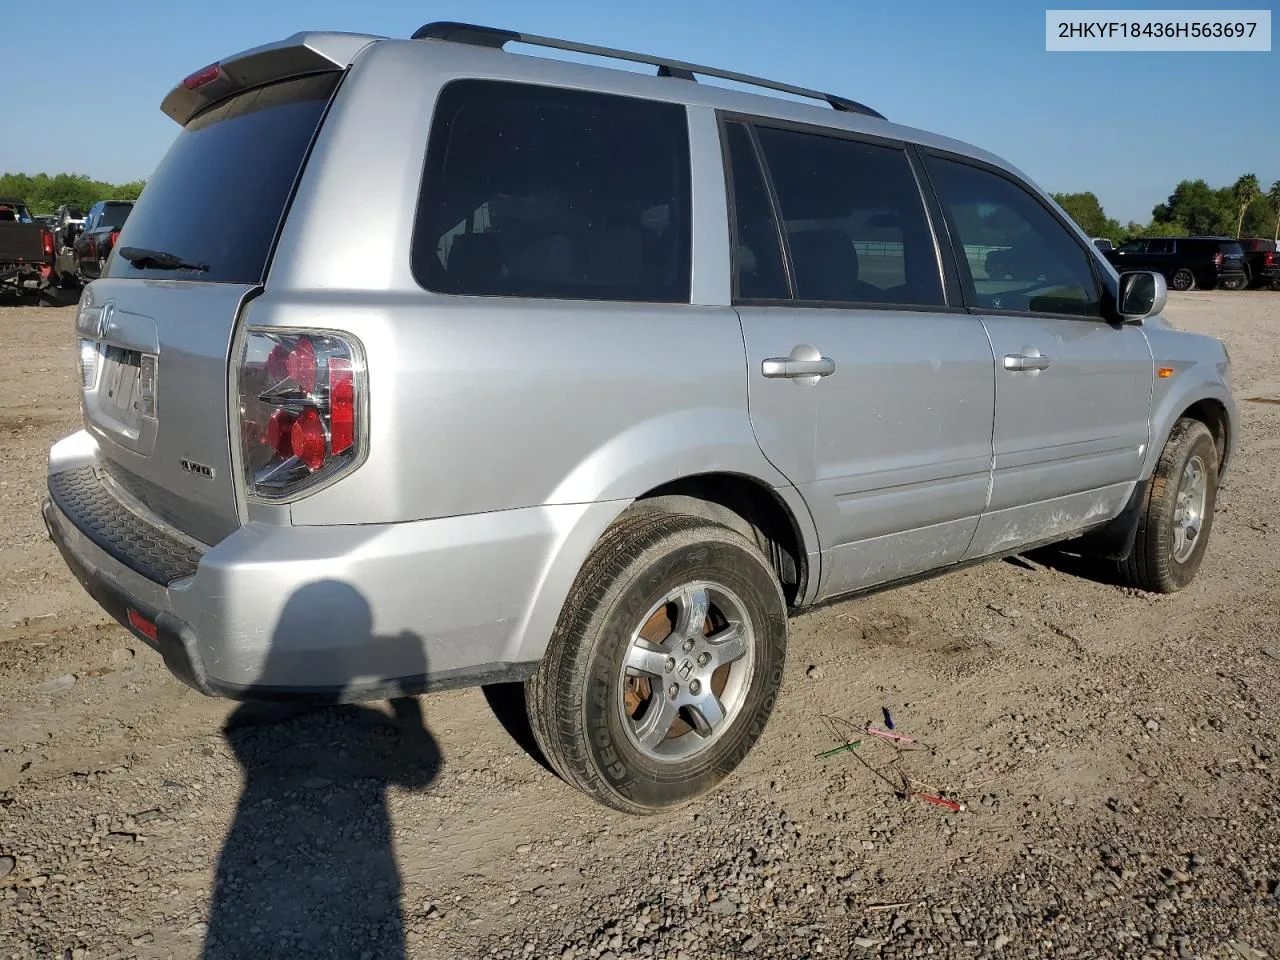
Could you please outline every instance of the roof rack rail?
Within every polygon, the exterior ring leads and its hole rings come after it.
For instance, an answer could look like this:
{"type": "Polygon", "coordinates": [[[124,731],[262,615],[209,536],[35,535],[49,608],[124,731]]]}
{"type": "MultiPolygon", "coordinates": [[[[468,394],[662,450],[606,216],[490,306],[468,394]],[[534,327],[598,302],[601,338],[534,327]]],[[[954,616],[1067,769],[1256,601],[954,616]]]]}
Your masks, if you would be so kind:
{"type": "Polygon", "coordinates": [[[666,58],[489,27],[455,22],[442,21],[425,24],[411,35],[414,40],[432,39],[502,49],[509,43],[520,43],[651,65],[658,67],[658,75],[696,82],[696,74],[783,92],[803,98],[824,101],[837,111],[855,113],[886,120],[879,112],[861,103],[837,95],[734,72],[666,58]]]}

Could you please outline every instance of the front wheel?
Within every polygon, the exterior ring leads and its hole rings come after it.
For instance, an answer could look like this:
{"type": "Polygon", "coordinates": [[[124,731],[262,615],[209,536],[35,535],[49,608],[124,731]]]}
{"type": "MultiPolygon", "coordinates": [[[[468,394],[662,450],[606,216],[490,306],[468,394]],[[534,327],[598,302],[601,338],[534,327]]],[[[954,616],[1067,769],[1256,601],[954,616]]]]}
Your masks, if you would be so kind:
{"type": "Polygon", "coordinates": [[[1182,589],[1194,579],[1206,552],[1215,509],[1218,478],[1219,456],[1213,436],[1201,421],[1185,418],[1177,422],[1166,444],[1151,480],[1145,506],[1139,518],[1134,547],[1129,557],[1119,565],[1123,577],[1134,586],[1153,592],[1172,593],[1182,589]]]}
{"type": "Polygon", "coordinates": [[[761,734],[774,705],[781,680],[787,637],[785,601],[774,573],[756,547],[737,532],[700,518],[654,511],[628,517],[611,528],[590,555],[571,592],[546,655],[526,690],[531,727],[548,761],[563,778],[606,805],[634,814],[655,813],[680,805],[712,789],[743,760],[761,734]]]}
{"type": "Polygon", "coordinates": [[[1184,267],[1177,270],[1173,273],[1169,280],[1169,286],[1178,291],[1188,291],[1193,289],[1195,285],[1195,278],[1193,272],[1189,269],[1184,267]]]}

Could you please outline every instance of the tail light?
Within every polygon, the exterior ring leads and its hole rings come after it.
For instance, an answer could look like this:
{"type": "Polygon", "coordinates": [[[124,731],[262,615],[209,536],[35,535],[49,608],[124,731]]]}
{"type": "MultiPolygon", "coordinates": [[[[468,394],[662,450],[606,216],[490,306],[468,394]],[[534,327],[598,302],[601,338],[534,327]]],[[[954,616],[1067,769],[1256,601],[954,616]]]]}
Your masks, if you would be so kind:
{"type": "Polygon", "coordinates": [[[1263,261],[1263,266],[1270,267],[1274,265],[1274,260],[1275,256],[1274,252],[1269,251],[1265,253],[1263,261]]]}
{"type": "Polygon", "coordinates": [[[54,234],[48,229],[43,229],[41,233],[42,241],[42,247],[45,258],[50,259],[55,256],[54,234]]]}
{"type": "Polygon", "coordinates": [[[121,231],[116,230],[111,232],[110,236],[110,240],[112,248],[114,248],[118,240],[121,231]]]}
{"type": "Polygon", "coordinates": [[[365,367],[361,349],[354,339],[329,333],[249,331],[238,370],[240,429],[243,468],[249,495],[262,500],[286,500],[325,485],[360,465],[367,442],[365,367]]]}
{"type": "Polygon", "coordinates": [[[1216,267],[1220,267],[1223,265],[1224,257],[1223,252],[1215,253],[1213,260],[1216,267]]]}

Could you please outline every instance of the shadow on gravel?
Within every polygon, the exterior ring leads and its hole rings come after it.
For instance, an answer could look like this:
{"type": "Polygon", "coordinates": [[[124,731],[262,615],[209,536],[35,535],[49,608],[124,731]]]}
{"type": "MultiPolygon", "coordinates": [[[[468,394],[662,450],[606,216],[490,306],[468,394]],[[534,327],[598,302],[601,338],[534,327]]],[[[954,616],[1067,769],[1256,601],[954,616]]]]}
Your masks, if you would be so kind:
{"type": "Polygon", "coordinates": [[[508,735],[535,761],[554,776],[558,776],[546,759],[536,741],[528,717],[523,683],[512,682],[486,685],[481,690],[490,709],[508,735]]]}
{"type": "MultiPolygon", "coordinates": [[[[1073,551],[1070,544],[1043,547],[1026,553],[1025,558],[1049,569],[1078,578],[1109,586],[1123,586],[1127,583],[1121,578],[1116,567],[1113,563],[1073,551]]],[[[1015,562],[1012,557],[1009,562],[1015,562]]]]}
{"type": "MultiPolygon", "coordinates": [[[[231,715],[223,734],[245,772],[245,786],[218,863],[203,957],[207,960],[290,957],[402,958],[406,955],[400,881],[386,799],[390,785],[422,791],[434,781],[441,764],[439,747],[425,724],[419,700],[401,695],[390,700],[392,715],[369,706],[313,703],[308,705],[245,703],[231,715]]],[[[289,645],[321,622],[353,640],[361,663],[389,666],[388,675],[411,677],[426,674],[420,638],[408,633],[392,637],[373,636],[370,608],[359,592],[341,581],[320,581],[300,589],[287,602],[263,671],[264,683],[304,668],[289,645]]],[[[349,675],[353,682],[362,676],[353,661],[349,675]]]]}

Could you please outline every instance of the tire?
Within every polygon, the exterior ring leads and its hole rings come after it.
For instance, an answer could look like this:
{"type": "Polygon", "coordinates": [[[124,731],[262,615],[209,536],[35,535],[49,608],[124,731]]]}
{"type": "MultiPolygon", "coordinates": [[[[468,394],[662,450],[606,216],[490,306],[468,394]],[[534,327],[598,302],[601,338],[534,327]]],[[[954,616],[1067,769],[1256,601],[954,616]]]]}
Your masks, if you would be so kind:
{"type": "Polygon", "coordinates": [[[1171,276],[1169,280],[1169,286],[1173,289],[1181,291],[1187,291],[1195,289],[1195,278],[1193,272],[1189,269],[1184,267],[1176,270],[1171,276]]]}
{"type": "Polygon", "coordinates": [[[1244,276],[1245,277],[1233,278],[1222,281],[1220,285],[1222,289],[1234,291],[1244,289],[1248,284],[1248,277],[1244,276]]]}
{"type": "Polygon", "coordinates": [[[1139,516],[1134,547],[1128,558],[1120,563],[1120,572],[1125,581],[1138,588],[1157,593],[1174,593],[1186,587],[1195,577],[1206,551],[1212,527],[1218,482],[1218,451],[1210,430],[1200,421],[1184,418],[1177,422],[1164,448],[1149,486],[1146,503],[1139,516]],[[1198,472],[1201,479],[1203,494],[1197,496],[1193,477],[1198,472]]]}
{"type": "Polygon", "coordinates": [[[526,699],[532,732],[550,765],[565,780],[607,806],[632,814],[653,814],[679,806],[711,790],[743,760],[761,734],[773,708],[781,682],[787,639],[786,604],[775,574],[757,547],[735,530],[701,518],[640,508],[615,524],[596,545],[575,582],[538,672],[526,683],[526,699]],[[745,629],[732,630],[735,618],[745,629]],[[717,705],[723,718],[714,723],[717,705]]]}

